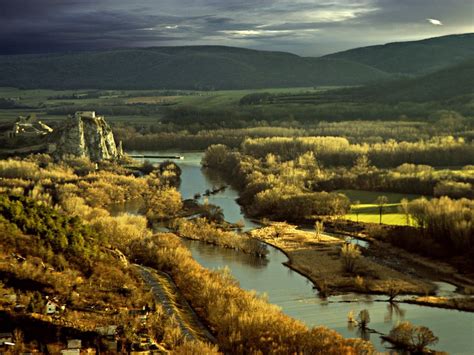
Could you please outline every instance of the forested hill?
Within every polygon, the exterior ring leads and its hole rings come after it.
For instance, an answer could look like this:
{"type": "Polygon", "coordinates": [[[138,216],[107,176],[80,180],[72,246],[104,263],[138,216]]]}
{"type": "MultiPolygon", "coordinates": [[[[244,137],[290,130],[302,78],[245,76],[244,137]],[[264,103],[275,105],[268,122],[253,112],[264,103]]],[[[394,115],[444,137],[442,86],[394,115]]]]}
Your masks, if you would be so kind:
{"type": "Polygon", "coordinates": [[[0,86],[8,86],[28,88],[45,88],[64,89],[68,88],[115,89],[244,89],[275,87],[297,87],[331,85],[356,85],[382,79],[388,79],[390,75],[369,66],[344,60],[324,58],[305,58],[289,53],[262,51],[220,46],[192,46],[190,47],[161,47],[138,49],[121,49],[101,51],[58,54],[0,56],[0,86]]]}
{"type": "Polygon", "coordinates": [[[301,57],[290,53],[253,50],[233,47],[215,46],[156,47],[48,54],[0,56],[0,86],[7,86],[27,88],[76,89],[190,89],[197,90],[230,89],[250,89],[280,87],[339,86],[360,85],[408,76],[419,76],[437,71],[474,58],[474,33],[441,37],[412,42],[403,42],[355,49],[319,58],[301,57]]]}
{"type": "Polygon", "coordinates": [[[447,100],[455,98],[462,101],[471,100],[474,96],[474,58],[460,64],[419,77],[410,79],[405,79],[375,84],[368,85],[364,87],[344,89],[337,91],[354,98],[358,97],[364,100],[372,100],[390,102],[422,102],[438,100],[447,100]]]}
{"type": "Polygon", "coordinates": [[[466,34],[454,35],[432,38],[418,41],[390,43],[383,45],[364,47],[349,50],[329,55],[324,57],[330,59],[343,59],[367,65],[388,73],[397,74],[406,74],[417,75],[424,74],[442,69],[449,66],[460,63],[466,60],[474,58],[474,33],[468,33],[466,34]]]}

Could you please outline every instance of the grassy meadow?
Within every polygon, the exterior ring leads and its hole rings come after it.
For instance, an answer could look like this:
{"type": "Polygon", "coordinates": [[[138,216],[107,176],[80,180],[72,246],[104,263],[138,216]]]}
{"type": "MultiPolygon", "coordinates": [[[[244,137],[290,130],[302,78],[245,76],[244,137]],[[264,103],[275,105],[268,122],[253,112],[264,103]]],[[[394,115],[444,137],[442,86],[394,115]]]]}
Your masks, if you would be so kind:
{"type": "Polygon", "coordinates": [[[372,223],[379,223],[379,208],[375,201],[380,196],[386,196],[389,202],[383,206],[382,224],[395,225],[407,225],[407,216],[399,210],[401,200],[406,199],[412,201],[422,196],[414,194],[405,194],[385,192],[366,191],[358,190],[338,190],[338,192],[345,194],[351,201],[353,205],[351,209],[351,213],[345,215],[345,218],[349,220],[372,223]],[[360,203],[355,204],[356,200],[360,203]]]}

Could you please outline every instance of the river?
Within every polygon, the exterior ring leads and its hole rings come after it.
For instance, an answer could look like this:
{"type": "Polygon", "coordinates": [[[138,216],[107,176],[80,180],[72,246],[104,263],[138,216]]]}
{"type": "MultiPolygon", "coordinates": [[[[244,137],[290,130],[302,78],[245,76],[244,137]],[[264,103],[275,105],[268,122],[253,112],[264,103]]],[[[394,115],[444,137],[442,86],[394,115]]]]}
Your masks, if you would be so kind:
{"type": "MultiPolygon", "coordinates": [[[[368,309],[371,319],[369,327],[386,334],[398,321],[407,320],[415,324],[429,327],[439,339],[434,349],[455,354],[473,354],[474,346],[474,313],[408,304],[391,305],[385,301],[388,297],[352,294],[321,299],[309,280],[283,265],[287,258],[284,254],[275,248],[269,247],[269,253],[266,261],[237,251],[213,246],[197,241],[183,240],[196,260],[205,267],[211,269],[228,267],[243,289],[253,290],[266,295],[271,303],[278,305],[288,315],[304,322],[309,326],[324,325],[337,331],[346,337],[361,337],[370,339],[379,352],[387,350],[377,334],[360,334],[358,330],[348,326],[347,315],[351,311],[356,315],[363,309],[368,309]]],[[[200,163],[203,152],[166,152],[166,154],[180,155],[185,158],[176,162],[182,170],[180,191],[184,199],[192,198],[196,192],[202,193],[206,190],[225,183],[216,176],[210,176],[201,170],[200,163]]],[[[243,221],[246,230],[259,226],[244,216],[235,200],[238,196],[237,191],[228,187],[225,191],[208,197],[210,203],[220,206],[224,210],[225,218],[230,222],[243,221]]],[[[143,154],[163,155],[163,152],[139,152],[143,154]]],[[[149,159],[153,162],[160,162],[160,159],[149,159]]]]}

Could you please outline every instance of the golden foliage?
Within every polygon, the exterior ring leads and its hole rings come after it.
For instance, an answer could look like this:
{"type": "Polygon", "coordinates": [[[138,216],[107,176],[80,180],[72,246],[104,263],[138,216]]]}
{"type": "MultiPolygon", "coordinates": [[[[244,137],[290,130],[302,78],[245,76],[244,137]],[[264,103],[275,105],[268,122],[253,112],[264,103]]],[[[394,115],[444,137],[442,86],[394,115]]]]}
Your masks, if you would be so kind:
{"type": "Polygon", "coordinates": [[[226,272],[218,272],[205,269],[192,259],[190,252],[182,245],[177,237],[168,233],[157,235],[135,243],[142,245],[133,249],[138,252],[132,256],[144,263],[170,272],[179,288],[197,311],[208,323],[216,334],[221,350],[238,354],[249,353],[322,353],[327,354],[356,353],[365,351],[369,353],[373,351],[371,345],[361,340],[346,340],[336,332],[322,327],[309,329],[302,323],[283,314],[278,307],[267,303],[265,299],[253,293],[245,291],[239,288],[235,280],[226,272]]]}

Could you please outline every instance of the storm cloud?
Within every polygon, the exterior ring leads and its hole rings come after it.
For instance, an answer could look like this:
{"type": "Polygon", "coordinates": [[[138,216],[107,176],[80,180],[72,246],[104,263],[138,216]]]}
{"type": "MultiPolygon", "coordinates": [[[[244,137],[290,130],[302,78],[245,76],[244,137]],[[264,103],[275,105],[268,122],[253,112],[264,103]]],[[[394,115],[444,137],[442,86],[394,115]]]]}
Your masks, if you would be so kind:
{"type": "Polygon", "coordinates": [[[454,33],[474,32],[474,7],[471,0],[259,0],[103,0],[0,0],[0,54],[29,53],[103,49],[121,47],[137,47],[208,44],[226,45],[271,50],[284,50],[303,55],[320,55],[353,47],[396,41],[420,39],[454,33]],[[438,19],[444,26],[434,26],[426,19],[438,19]]]}

